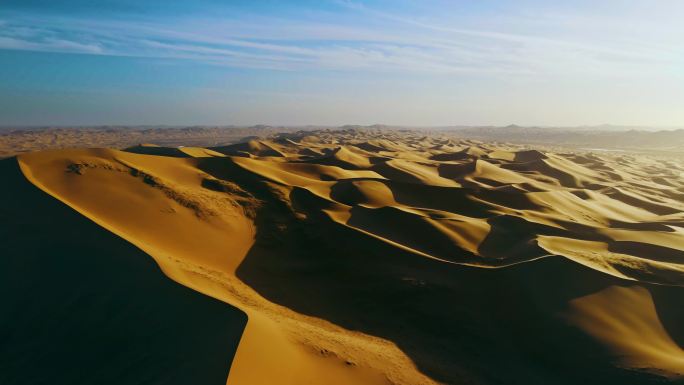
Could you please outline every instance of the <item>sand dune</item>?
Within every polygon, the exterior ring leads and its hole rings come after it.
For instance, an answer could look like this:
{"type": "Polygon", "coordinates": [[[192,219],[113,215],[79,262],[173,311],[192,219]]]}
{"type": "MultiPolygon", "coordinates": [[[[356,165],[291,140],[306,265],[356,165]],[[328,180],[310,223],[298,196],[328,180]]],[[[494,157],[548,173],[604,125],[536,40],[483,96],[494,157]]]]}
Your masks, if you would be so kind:
{"type": "MultiPolygon", "coordinates": [[[[681,159],[618,154],[566,153],[408,133],[353,130],[325,131],[286,135],[216,148],[135,146],[124,151],[105,149],[45,151],[18,156],[17,165],[32,184],[91,221],[90,228],[109,231],[153,258],[165,275],[189,289],[224,302],[227,309],[240,309],[248,318],[246,325],[229,329],[242,335],[225,382],[232,385],[255,384],[642,384],[684,381],[684,310],[684,183],[681,159]]],[[[45,268],[38,259],[30,265],[42,272],[45,268]]],[[[4,175],[18,171],[5,165],[4,175]]],[[[221,355],[227,366],[233,356],[221,355]]]]}
{"type": "Polygon", "coordinates": [[[3,220],[0,226],[3,242],[0,263],[0,296],[3,305],[0,314],[0,384],[131,384],[145,382],[183,385],[188,383],[223,384],[247,319],[243,312],[226,304],[182,287],[165,278],[154,263],[145,253],[31,185],[21,173],[14,158],[0,161],[3,187],[0,191],[0,210],[3,220]]]}

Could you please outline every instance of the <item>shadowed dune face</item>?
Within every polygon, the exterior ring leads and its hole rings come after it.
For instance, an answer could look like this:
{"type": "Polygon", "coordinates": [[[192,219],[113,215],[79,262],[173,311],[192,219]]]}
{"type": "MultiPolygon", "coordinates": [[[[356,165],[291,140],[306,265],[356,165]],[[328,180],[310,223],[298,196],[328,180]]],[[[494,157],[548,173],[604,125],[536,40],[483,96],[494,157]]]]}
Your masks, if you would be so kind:
{"type": "Polygon", "coordinates": [[[161,384],[223,384],[247,319],[242,311],[170,281],[144,252],[85,218],[30,184],[20,172],[15,159],[0,160],[3,187],[0,191],[0,233],[3,241],[0,262],[0,342],[0,384],[131,384],[138,383],[161,384]]]}
{"type": "Polygon", "coordinates": [[[82,150],[21,155],[22,169],[37,186],[150,254],[171,279],[242,309],[250,317],[228,378],[228,384],[387,384],[549,384],[601,383],[606,384],[642,384],[681,381],[684,370],[684,313],[677,304],[684,298],[684,180],[671,171],[676,159],[557,153],[394,132],[322,131],[211,149],[190,148],[180,152],[135,148],[132,153],[109,150],[82,150]]]}

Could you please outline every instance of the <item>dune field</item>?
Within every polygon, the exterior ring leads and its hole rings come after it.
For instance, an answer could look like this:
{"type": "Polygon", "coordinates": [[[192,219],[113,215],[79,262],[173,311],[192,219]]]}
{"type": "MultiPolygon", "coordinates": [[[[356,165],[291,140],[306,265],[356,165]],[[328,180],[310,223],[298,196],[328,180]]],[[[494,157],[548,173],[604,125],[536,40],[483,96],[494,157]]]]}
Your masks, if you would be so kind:
{"type": "Polygon", "coordinates": [[[225,384],[229,385],[468,384],[684,384],[684,158],[677,156],[564,150],[461,139],[413,131],[348,129],[293,132],[220,147],[167,147],[140,145],[121,150],[100,148],[33,151],[0,161],[2,228],[5,250],[0,261],[0,292],[6,313],[0,316],[0,384],[225,384]]]}

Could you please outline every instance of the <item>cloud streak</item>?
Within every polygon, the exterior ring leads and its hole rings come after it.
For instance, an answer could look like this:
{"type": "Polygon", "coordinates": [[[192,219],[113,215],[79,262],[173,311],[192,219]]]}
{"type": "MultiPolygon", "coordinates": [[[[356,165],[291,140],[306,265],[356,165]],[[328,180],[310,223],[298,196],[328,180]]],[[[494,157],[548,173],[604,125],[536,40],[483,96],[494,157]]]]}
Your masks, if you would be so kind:
{"type": "Polygon", "coordinates": [[[678,46],[655,38],[641,40],[622,34],[595,39],[588,33],[571,33],[579,26],[587,28],[588,23],[580,18],[565,20],[556,27],[543,24],[544,18],[536,20],[513,16],[497,30],[489,30],[454,27],[375,10],[354,2],[335,2],[345,17],[338,19],[329,13],[320,21],[297,17],[281,18],[239,14],[228,18],[189,16],[185,18],[152,17],[145,19],[135,19],[124,15],[104,17],[89,16],[71,17],[62,15],[26,13],[0,14],[0,49],[189,60],[213,65],[293,71],[320,70],[348,71],[511,74],[530,75],[534,74],[592,72],[611,74],[655,73],[684,64],[684,55],[678,46]],[[518,21],[532,30],[544,27],[545,36],[521,33],[518,21]]]}

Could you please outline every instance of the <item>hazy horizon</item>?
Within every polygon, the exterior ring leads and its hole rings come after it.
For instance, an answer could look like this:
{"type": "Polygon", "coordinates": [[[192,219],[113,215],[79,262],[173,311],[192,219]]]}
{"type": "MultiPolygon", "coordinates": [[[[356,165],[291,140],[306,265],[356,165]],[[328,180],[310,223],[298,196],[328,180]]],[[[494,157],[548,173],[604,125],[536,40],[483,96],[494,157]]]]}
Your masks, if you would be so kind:
{"type": "Polygon", "coordinates": [[[386,124],[408,126],[578,126],[602,124],[665,127],[684,127],[684,74],[683,27],[677,18],[684,10],[684,3],[668,0],[652,2],[602,2],[574,1],[555,4],[539,1],[508,2],[364,1],[231,2],[230,6],[214,1],[163,3],[155,0],[90,2],[75,0],[55,2],[33,1],[5,1],[0,9],[0,125],[243,125],[262,124],[296,126],[303,125],[386,124]]]}
{"type": "Polygon", "coordinates": [[[627,125],[603,124],[592,125],[564,126],[524,125],[514,123],[503,125],[465,125],[461,124],[425,126],[415,125],[389,124],[382,123],[364,124],[347,123],[341,124],[266,124],[257,122],[246,124],[217,123],[205,124],[196,123],[180,124],[156,124],[152,123],[134,124],[101,123],[95,124],[0,124],[0,130],[14,129],[51,128],[71,128],[80,129],[114,127],[123,128],[137,128],[141,127],[160,128],[187,128],[192,127],[215,128],[249,128],[261,126],[276,128],[282,127],[291,129],[300,128],[323,129],[340,129],[346,127],[353,127],[370,128],[377,126],[393,129],[413,129],[417,130],[446,129],[451,129],[455,130],[462,129],[493,128],[508,128],[512,127],[557,130],[576,130],[585,129],[601,131],[624,131],[633,130],[650,132],[684,130],[684,126],[627,125]]]}

